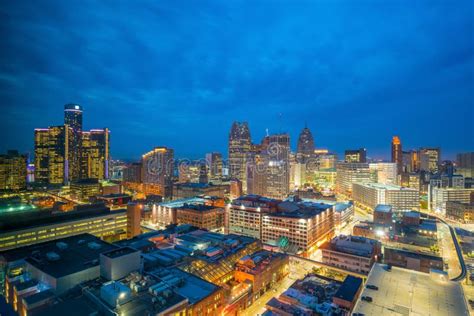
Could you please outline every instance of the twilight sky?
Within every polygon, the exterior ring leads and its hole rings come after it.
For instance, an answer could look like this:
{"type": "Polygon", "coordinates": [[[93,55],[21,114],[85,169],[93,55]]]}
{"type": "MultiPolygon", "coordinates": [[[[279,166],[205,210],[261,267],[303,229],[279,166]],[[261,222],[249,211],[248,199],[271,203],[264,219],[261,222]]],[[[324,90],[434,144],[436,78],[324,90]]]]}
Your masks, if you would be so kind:
{"type": "Polygon", "coordinates": [[[111,151],[114,158],[138,158],[140,154],[158,145],[173,147],[177,157],[199,158],[209,151],[227,152],[228,133],[233,120],[249,121],[253,141],[259,142],[267,128],[272,132],[290,132],[294,149],[299,132],[306,123],[313,133],[316,145],[339,153],[348,148],[366,147],[370,157],[389,158],[391,136],[396,134],[401,137],[405,149],[423,146],[441,146],[444,156],[451,158],[458,152],[474,150],[474,1],[345,1],[339,0],[289,1],[266,0],[256,1],[84,1],[24,1],[2,0],[0,6],[0,152],[13,148],[28,152],[33,152],[33,128],[63,123],[63,104],[72,102],[84,105],[84,128],[110,127],[111,131],[111,151]]]}

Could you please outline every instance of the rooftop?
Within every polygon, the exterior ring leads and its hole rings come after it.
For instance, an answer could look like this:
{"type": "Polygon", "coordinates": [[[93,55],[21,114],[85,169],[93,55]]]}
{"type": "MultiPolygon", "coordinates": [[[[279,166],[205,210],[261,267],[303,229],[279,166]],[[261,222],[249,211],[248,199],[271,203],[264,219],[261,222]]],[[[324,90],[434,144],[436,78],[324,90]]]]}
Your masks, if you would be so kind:
{"type": "Polygon", "coordinates": [[[282,253],[278,253],[272,252],[265,250],[261,250],[249,255],[243,256],[245,257],[240,258],[235,267],[239,270],[244,271],[250,274],[256,274],[260,273],[264,270],[275,260],[284,258],[286,255],[282,253]]]}
{"type": "Polygon", "coordinates": [[[355,183],[358,185],[376,189],[381,190],[400,191],[411,191],[418,192],[418,190],[411,188],[404,187],[396,185],[390,184],[386,184],[370,182],[368,183],[355,183]]]}
{"type": "Polygon", "coordinates": [[[330,242],[326,243],[321,246],[322,249],[328,249],[353,255],[366,257],[370,258],[373,254],[374,248],[378,242],[375,240],[363,237],[357,236],[350,236],[340,235],[333,238],[330,242]]]}
{"type": "Polygon", "coordinates": [[[380,212],[387,213],[392,212],[392,206],[390,205],[382,204],[378,204],[375,208],[374,212],[380,212]]]}
{"type": "Polygon", "coordinates": [[[122,247],[124,248],[113,249],[107,252],[101,254],[109,258],[116,258],[133,253],[139,251],[130,247],[122,247]]]}
{"type": "Polygon", "coordinates": [[[99,254],[116,248],[116,246],[109,244],[90,234],[81,234],[74,236],[65,238],[6,251],[1,254],[8,262],[24,259],[27,263],[41,271],[53,277],[57,278],[78,272],[90,267],[99,265],[99,254]]]}
{"type": "Polygon", "coordinates": [[[362,280],[363,279],[349,275],[344,279],[343,283],[339,289],[334,296],[343,300],[351,302],[354,301],[354,300],[359,289],[362,284],[362,280]]]}
{"type": "Polygon", "coordinates": [[[376,291],[365,288],[359,297],[359,299],[352,313],[360,313],[366,315],[437,315],[441,316],[446,315],[469,315],[464,300],[464,295],[460,284],[452,281],[443,281],[432,277],[428,274],[412,270],[393,267],[390,272],[386,270],[384,265],[380,264],[375,264],[368,277],[366,284],[378,286],[379,290],[376,291]],[[373,302],[367,302],[359,300],[363,296],[372,296],[373,302]]]}

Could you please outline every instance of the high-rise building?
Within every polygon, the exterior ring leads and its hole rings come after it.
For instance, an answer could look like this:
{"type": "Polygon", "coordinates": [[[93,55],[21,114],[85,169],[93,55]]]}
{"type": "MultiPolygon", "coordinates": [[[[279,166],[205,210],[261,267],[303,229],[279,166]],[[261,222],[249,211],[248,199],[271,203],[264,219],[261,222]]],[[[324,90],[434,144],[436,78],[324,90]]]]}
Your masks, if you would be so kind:
{"type": "Polygon", "coordinates": [[[247,122],[234,122],[231,128],[229,136],[228,152],[229,166],[229,174],[231,178],[235,178],[241,181],[243,189],[246,190],[247,186],[247,164],[248,158],[252,148],[251,137],[249,128],[247,122]]]}
{"type": "Polygon", "coordinates": [[[419,166],[418,151],[414,150],[411,150],[407,151],[403,151],[402,154],[402,162],[403,168],[402,166],[403,172],[411,173],[419,170],[419,166]]]}
{"type": "Polygon", "coordinates": [[[290,140],[288,134],[277,134],[267,136],[262,140],[261,151],[253,156],[252,163],[248,165],[247,174],[248,178],[247,185],[247,192],[251,194],[263,195],[272,198],[281,199],[288,196],[290,184],[290,140]]]}
{"type": "Polygon", "coordinates": [[[71,128],[70,141],[70,145],[69,150],[71,154],[68,163],[69,173],[70,175],[68,181],[74,181],[84,177],[81,174],[81,164],[82,156],[81,158],[82,138],[82,121],[83,116],[82,107],[77,104],[66,104],[64,107],[64,124],[71,128]]]}
{"type": "Polygon", "coordinates": [[[377,163],[370,163],[369,166],[371,173],[372,181],[383,184],[397,184],[397,166],[395,163],[379,162],[377,163]]]}
{"type": "Polygon", "coordinates": [[[456,169],[458,173],[463,175],[465,177],[474,178],[474,152],[466,152],[468,153],[463,153],[457,154],[456,161],[456,169]]]}
{"type": "Polygon", "coordinates": [[[109,150],[109,130],[105,128],[103,129],[93,129],[89,131],[83,131],[81,142],[82,146],[81,151],[81,178],[95,178],[101,180],[108,178],[109,150]]]}
{"type": "Polygon", "coordinates": [[[419,191],[415,189],[402,187],[394,185],[387,185],[376,183],[354,183],[352,197],[356,203],[373,211],[378,204],[391,205],[394,211],[403,210],[418,210],[420,207],[420,202],[419,191]]]}
{"type": "Polygon", "coordinates": [[[35,181],[44,184],[67,184],[71,181],[75,181],[88,178],[105,179],[109,178],[109,131],[107,128],[101,129],[95,129],[88,131],[83,131],[82,126],[83,111],[81,106],[76,104],[66,104],[64,107],[64,125],[35,129],[35,181]]]}
{"type": "Polygon", "coordinates": [[[142,166],[141,162],[135,162],[137,163],[132,163],[126,166],[123,170],[123,182],[141,183],[141,180],[142,166]]]}
{"type": "Polygon", "coordinates": [[[440,148],[421,148],[419,151],[420,170],[434,173],[438,172],[441,160],[441,157],[440,148]]]}
{"type": "Polygon", "coordinates": [[[345,162],[350,163],[364,163],[367,161],[366,158],[366,149],[364,148],[358,148],[360,149],[352,150],[345,150],[345,162]]]}
{"type": "Polygon", "coordinates": [[[392,140],[391,155],[391,162],[393,162],[397,164],[397,174],[401,174],[403,167],[403,159],[402,144],[399,137],[397,136],[393,136],[392,140]]]}
{"type": "Polygon", "coordinates": [[[314,155],[315,146],[314,139],[310,130],[310,129],[305,126],[299,135],[297,146],[297,157],[296,157],[298,162],[304,162],[309,158],[313,157],[314,155]]]}
{"type": "Polygon", "coordinates": [[[72,158],[73,154],[70,149],[72,145],[73,131],[68,125],[64,125],[60,126],[54,126],[47,128],[35,129],[35,181],[44,184],[65,184],[69,182],[72,177],[72,171],[69,167],[69,162],[72,158]]]}
{"type": "Polygon", "coordinates": [[[344,195],[351,196],[352,192],[352,187],[354,183],[365,183],[370,182],[370,171],[368,163],[353,163],[339,162],[336,167],[337,172],[336,179],[336,192],[344,195]]]}
{"type": "Polygon", "coordinates": [[[172,181],[174,158],[174,153],[173,149],[165,147],[155,147],[153,150],[142,155],[142,174],[141,179],[144,184],[153,184],[158,185],[162,196],[167,197],[172,196],[172,181]]]}
{"type": "Polygon", "coordinates": [[[213,153],[207,153],[206,156],[206,161],[208,168],[208,178],[212,180],[213,179],[218,179],[222,177],[222,170],[223,164],[222,157],[221,153],[215,152],[211,152],[213,153]]]}
{"type": "Polygon", "coordinates": [[[17,150],[8,150],[6,154],[0,155],[0,190],[22,190],[26,189],[27,171],[27,156],[19,154],[17,150]]]}
{"type": "Polygon", "coordinates": [[[178,164],[178,176],[179,182],[184,183],[208,183],[208,170],[207,166],[205,162],[200,160],[195,161],[183,161],[178,164]]]}

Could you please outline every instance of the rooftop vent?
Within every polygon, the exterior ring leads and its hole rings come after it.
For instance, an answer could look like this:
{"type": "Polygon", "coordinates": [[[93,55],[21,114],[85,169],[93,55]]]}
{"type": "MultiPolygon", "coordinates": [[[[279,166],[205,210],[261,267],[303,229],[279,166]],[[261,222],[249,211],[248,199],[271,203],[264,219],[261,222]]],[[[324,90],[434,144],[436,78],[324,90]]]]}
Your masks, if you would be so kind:
{"type": "Polygon", "coordinates": [[[64,242],[57,242],[56,244],[57,248],[61,249],[59,250],[64,250],[68,248],[68,244],[64,242]]]}
{"type": "Polygon", "coordinates": [[[95,250],[97,250],[101,248],[101,245],[99,243],[95,242],[89,242],[88,245],[89,248],[95,250]]]}
{"type": "Polygon", "coordinates": [[[48,252],[46,255],[48,261],[58,261],[60,259],[60,255],[54,252],[48,252]]]}

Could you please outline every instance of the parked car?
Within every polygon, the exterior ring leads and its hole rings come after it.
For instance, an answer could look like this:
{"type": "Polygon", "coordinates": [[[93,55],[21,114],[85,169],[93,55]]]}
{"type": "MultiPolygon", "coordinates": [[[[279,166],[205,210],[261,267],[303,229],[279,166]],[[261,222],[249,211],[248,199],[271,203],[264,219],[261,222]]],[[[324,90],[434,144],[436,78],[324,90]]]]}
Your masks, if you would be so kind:
{"type": "Polygon", "coordinates": [[[373,290],[378,290],[379,289],[378,286],[373,285],[369,284],[365,286],[367,287],[366,288],[373,290]]]}
{"type": "Polygon", "coordinates": [[[364,301],[368,302],[372,302],[373,301],[372,297],[368,296],[363,296],[361,299],[364,301]]]}

